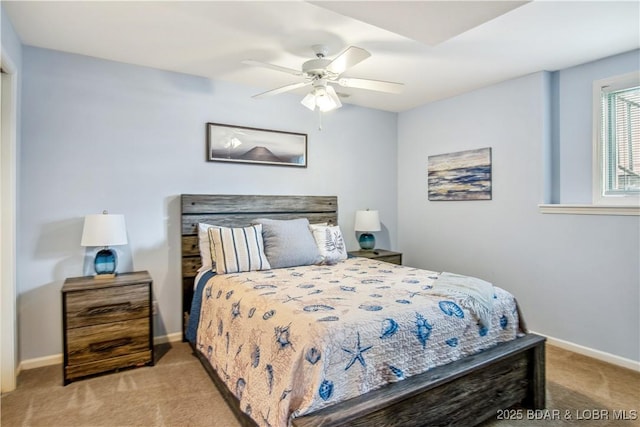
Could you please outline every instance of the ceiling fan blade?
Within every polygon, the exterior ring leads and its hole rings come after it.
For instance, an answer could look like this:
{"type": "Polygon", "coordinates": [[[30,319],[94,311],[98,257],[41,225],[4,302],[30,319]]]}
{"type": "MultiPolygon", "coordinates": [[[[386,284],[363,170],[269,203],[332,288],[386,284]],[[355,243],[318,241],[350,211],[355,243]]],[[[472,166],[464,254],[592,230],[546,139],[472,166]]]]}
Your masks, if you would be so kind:
{"type": "Polygon", "coordinates": [[[274,64],[266,63],[254,60],[243,60],[242,63],[246,65],[257,66],[283,72],[297,76],[301,76],[303,75],[302,71],[276,65],[274,64]]]}
{"type": "Polygon", "coordinates": [[[340,74],[371,56],[369,52],[364,49],[353,46],[350,46],[342,52],[329,63],[326,68],[330,73],[340,74]]]}
{"type": "Polygon", "coordinates": [[[355,78],[338,78],[337,82],[340,86],[354,88],[370,90],[397,94],[402,92],[404,88],[404,84],[400,83],[384,81],[355,78]]]}
{"type": "Polygon", "coordinates": [[[253,96],[251,97],[257,99],[275,95],[307,86],[312,84],[312,82],[298,82],[300,83],[295,83],[287,85],[265,92],[253,96]]]}

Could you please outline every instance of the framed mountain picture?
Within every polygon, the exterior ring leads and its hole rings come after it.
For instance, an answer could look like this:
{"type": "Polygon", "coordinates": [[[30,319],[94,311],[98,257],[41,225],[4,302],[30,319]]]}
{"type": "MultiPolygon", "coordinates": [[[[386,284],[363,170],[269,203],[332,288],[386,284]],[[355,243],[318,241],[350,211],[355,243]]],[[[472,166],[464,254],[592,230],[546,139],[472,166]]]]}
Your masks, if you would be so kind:
{"type": "Polygon", "coordinates": [[[307,135],[305,134],[214,123],[207,123],[207,161],[242,163],[302,167],[307,167],[307,135]]]}

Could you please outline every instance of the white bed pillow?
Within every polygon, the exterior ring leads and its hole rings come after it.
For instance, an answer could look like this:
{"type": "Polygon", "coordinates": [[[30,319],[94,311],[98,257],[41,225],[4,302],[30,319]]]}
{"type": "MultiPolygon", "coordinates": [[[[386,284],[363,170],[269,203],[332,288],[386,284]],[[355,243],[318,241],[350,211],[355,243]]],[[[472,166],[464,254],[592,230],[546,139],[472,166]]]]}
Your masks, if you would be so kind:
{"type": "Polygon", "coordinates": [[[309,221],[305,218],[298,219],[290,220],[258,219],[251,222],[255,224],[262,224],[265,253],[272,268],[282,268],[316,264],[323,261],[309,227],[309,221]]]}
{"type": "Polygon", "coordinates": [[[215,259],[211,251],[210,246],[210,242],[208,230],[211,228],[218,228],[219,226],[203,223],[198,223],[198,241],[201,259],[201,265],[207,270],[211,270],[215,271],[215,259]]]}
{"type": "Polygon", "coordinates": [[[323,258],[323,262],[327,264],[333,264],[339,261],[347,259],[348,256],[345,243],[339,226],[314,226],[312,229],[312,233],[320,253],[323,258]]]}
{"type": "Polygon", "coordinates": [[[215,270],[217,274],[222,274],[271,269],[271,266],[265,254],[262,233],[262,225],[258,224],[240,228],[214,227],[210,227],[208,231],[210,243],[210,249],[215,257],[215,270]]]}

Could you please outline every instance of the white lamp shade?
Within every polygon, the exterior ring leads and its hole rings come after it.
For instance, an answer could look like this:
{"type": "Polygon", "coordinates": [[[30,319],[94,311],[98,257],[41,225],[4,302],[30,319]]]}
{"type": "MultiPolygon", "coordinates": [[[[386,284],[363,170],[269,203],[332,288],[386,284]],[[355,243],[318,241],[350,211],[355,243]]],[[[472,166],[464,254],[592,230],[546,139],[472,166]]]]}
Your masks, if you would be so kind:
{"type": "Polygon", "coordinates": [[[372,231],[380,231],[381,227],[379,218],[379,214],[377,210],[360,210],[356,211],[355,226],[355,231],[371,232],[372,231]]]}
{"type": "Polygon", "coordinates": [[[313,111],[317,108],[322,112],[327,112],[341,107],[342,104],[334,88],[326,85],[324,86],[321,85],[316,87],[304,97],[301,103],[307,108],[313,111]]]}
{"type": "Polygon", "coordinates": [[[127,240],[125,220],[123,215],[107,214],[94,214],[85,216],[83,232],[81,242],[81,246],[96,247],[100,246],[102,247],[119,245],[123,245],[127,244],[127,240]]]}

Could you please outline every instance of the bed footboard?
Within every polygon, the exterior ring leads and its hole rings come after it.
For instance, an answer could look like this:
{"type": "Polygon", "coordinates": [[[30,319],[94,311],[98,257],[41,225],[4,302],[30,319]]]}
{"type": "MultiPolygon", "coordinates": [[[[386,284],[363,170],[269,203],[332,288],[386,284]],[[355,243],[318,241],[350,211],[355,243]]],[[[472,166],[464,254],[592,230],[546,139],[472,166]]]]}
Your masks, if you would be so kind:
{"type": "MultiPolygon", "coordinates": [[[[374,425],[395,426],[474,426],[496,415],[498,410],[518,405],[531,409],[543,409],[545,405],[545,338],[534,334],[528,334],[509,342],[500,344],[490,349],[449,364],[386,386],[363,395],[293,420],[294,427],[331,426],[370,426],[374,425]]],[[[257,425],[239,408],[239,403],[201,354],[194,350],[196,354],[242,425],[247,427],[257,425]]]]}

